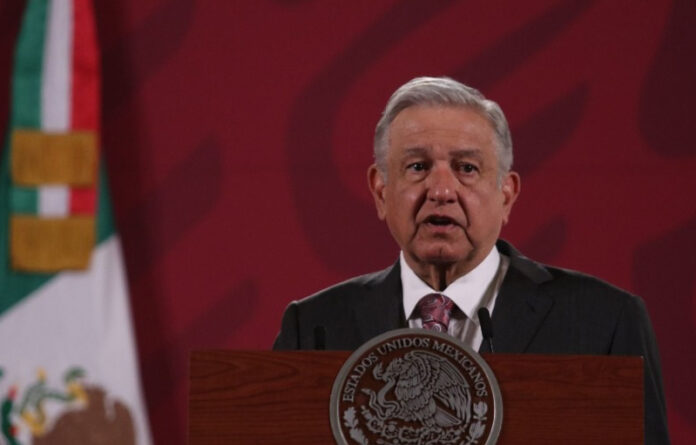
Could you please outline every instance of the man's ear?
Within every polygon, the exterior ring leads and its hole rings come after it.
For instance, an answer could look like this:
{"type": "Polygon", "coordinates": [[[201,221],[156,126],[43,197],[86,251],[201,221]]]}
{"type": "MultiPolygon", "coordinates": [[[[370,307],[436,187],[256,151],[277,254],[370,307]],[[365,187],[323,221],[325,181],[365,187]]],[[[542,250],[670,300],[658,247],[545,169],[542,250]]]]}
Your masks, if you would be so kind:
{"type": "Polygon", "coordinates": [[[378,216],[380,220],[384,220],[386,216],[385,205],[385,189],[386,181],[382,174],[375,164],[372,164],[368,169],[367,174],[368,184],[376,206],[378,216]]]}
{"type": "Polygon", "coordinates": [[[504,214],[503,219],[503,225],[507,224],[513,206],[521,190],[521,178],[516,172],[512,171],[505,174],[502,180],[501,189],[503,196],[503,210],[504,214]]]}

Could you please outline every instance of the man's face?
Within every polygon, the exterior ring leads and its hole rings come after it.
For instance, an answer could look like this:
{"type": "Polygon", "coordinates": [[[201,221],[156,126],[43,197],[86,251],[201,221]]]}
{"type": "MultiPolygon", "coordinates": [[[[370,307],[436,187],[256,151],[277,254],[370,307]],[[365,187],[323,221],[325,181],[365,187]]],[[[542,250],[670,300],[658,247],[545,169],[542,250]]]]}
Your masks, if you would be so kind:
{"type": "Polygon", "coordinates": [[[481,262],[490,251],[498,238],[502,225],[506,223],[512,206],[519,191],[519,176],[515,173],[505,173],[498,184],[498,161],[494,131],[488,121],[477,112],[467,108],[439,106],[412,106],[400,112],[390,125],[386,158],[387,178],[373,165],[368,172],[368,178],[380,219],[385,220],[393,236],[403,251],[410,266],[418,273],[431,266],[444,266],[459,276],[465,274],[481,262]]]}

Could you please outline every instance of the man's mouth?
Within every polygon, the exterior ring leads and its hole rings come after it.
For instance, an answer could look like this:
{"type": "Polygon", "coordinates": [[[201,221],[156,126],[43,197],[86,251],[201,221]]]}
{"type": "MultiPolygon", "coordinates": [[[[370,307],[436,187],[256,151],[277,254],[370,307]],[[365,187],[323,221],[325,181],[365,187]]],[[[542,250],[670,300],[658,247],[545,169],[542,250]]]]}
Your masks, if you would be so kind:
{"type": "Polygon", "coordinates": [[[424,223],[429,224],[436,226],[447,226],[451,225],[456,224],[456,221],[451,218],[444,216],[433,215],[428,217],[424,221],[424,223]]]}

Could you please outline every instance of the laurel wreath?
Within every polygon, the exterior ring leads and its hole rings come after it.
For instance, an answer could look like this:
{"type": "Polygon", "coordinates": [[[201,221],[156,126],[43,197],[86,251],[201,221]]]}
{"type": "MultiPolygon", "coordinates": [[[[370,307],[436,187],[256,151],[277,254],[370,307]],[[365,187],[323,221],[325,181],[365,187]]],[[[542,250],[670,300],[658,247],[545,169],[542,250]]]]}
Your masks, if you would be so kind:
{"type": "MultiPolygon", "coordinates": [[[[484,402],[476,402],[473,407],[474,412],[472,422],[460,428],[445,430],[441,428],[424,427],[418,428],[406,427],[398,428],[395,422],[385,423],[383,419],[377,417],[365,406],[361,406],[362,416],[366,419],[368,429],[372,432],[380,435],[381,439],[379,442],[388,445],[394,445],[406,443],[429,443],[471,445],[476,445],[486,430],[486,414],[489,406],[484,402]],[[460,442],[461,434],[466,434],[464,441],[460,442]]],[[[355,417],[355,412],[351,411],[351,417],[355,417]]],[[[356,419],[353,426],[358,425],[356,419]]],[[[360,430],[361,437],[365,437],[360,430]]]]}
{"type": "Polygon", "coordinates": [[[466,437],[466,445],[471,445],[476,444],[485,431],[486,427],[485,422],[487,419],[486,415],[488,408],[487,403],[480,401],[473,404],[473,420],[470,425],[468,433],[466,437]]]}
{"type": "Polygon", "coordinates": [[[344,424],[349,430],[349,434],[352,439],[356,442],[362,445],[367,445],[369,442],[362,431],[358,426],[359,422],[355,414],[355,407],[350,407],[345,411],[343,416],[344,420],[344,424]]]}
{"type": "MultiPolygon", "coordinates": [[[[447,431],[434,432],[425,428],[416,429],[408,427],[398,429],[393,422],[386,423],[374,416],[371,411],[364,406],[361,407],[363,417],[367,420],[367,428],[374,433],[379,434],[384,440],[379,441],[385,444],[396,444],[406,442],[421,442],[424,438],[428,444],[434,439],[439,443],[455,443],[459,440],[460,434],[467,430],[465,440],[459,445],[476,445],[485,432],[486,428],[488,405],[483,400],[473,404],[473,411],[472,422],[468,425],[468,429],[464,428],[447,431]]],[[[344,426],[349,429],[349,436],[357,443],[361,445],[368,445],[369,441],[359,426],[359,421],[354,407],[350,407],[343,412],[344,426]]]]}

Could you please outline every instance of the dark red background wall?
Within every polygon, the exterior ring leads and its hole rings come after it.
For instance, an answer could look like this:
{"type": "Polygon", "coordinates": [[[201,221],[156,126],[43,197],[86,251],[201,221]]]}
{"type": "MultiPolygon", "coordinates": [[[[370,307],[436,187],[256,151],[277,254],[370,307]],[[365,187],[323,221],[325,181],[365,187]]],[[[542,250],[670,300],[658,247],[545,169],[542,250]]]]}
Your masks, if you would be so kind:
{"type": "MultiPolygon", "coordinates": [[[[523,191],[504,236],[532,258],[592,273],[645,297],[661,349],[670,423],[674,444],[696,442],[696,273],[696,207],[694,203],[696,159],[693,136],[696,95],[696,4],[692,1],[508,1],[504,2],[260,0],[254,1],[133,0],[95,1],[103,60],[103,147],[112,186],[112,196],[124,246],[145,391],[156,443],[185,444],[187,355],[192,348],[270,348],[285,304],[337,281],[391,264],[398,250],[375,215],[366,186],[365,171],[371,160],[372,132],[381,110],[394,87],[417,75],[449,75],[476,86],[503,106],[512,126],[517,169],[523,176],[523,191]]],[[[0,85],[7,85],[11,59],[24,1],[0,1],[0,85]]],[[[2,131],[7,117],[8,88],[0,88],[2,131]]]]}

